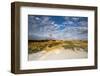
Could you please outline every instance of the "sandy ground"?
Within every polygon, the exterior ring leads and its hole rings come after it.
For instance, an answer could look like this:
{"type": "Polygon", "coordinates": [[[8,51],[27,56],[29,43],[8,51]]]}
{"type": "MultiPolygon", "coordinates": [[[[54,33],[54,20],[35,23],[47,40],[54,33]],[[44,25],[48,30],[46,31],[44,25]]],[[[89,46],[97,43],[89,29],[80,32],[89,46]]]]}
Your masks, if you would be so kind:
{"type": "Polygon", "coordinates": [[[55,49],[51,51],[48,51],[48,52],[44,50],[45,51],[41,51],[37,53],[29,54],[28,59],[31,60],[55,60],[68,59],[73,59],[86,58],[88,57],[88,53],[82,49],[78,50],[74,50],[74,52],[72,49],[68,49],[60,48],[59,49],[55,49]]]}

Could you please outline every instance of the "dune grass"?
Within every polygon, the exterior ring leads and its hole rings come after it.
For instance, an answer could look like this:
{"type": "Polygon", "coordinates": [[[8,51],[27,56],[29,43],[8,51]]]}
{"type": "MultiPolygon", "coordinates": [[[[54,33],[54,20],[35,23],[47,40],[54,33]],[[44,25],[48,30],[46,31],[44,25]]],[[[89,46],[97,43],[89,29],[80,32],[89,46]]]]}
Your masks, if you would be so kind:
{"type": "Polygon", "coordinates": [[[52,51],[54,49],[62,47],[66,49],[73,49],[73,51],[75,47],[78,51],[81,47],[81,49],[85,49],[83,50],[87,52],[88,42],[89,41],[83,40],[32,40],[30,41],[29,39],[28,44],[28,52],[29,54],[34,53],[45,50],[48,51],[52,51]]]}

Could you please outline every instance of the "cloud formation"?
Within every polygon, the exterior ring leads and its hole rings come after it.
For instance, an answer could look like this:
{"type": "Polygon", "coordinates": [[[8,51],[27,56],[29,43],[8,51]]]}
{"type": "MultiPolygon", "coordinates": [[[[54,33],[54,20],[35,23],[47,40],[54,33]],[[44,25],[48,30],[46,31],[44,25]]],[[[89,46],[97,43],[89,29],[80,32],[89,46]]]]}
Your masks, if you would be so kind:
{"type": "Polygon", "coordinates": [[[87,39],[88,31],[88,18],[86,17],[82,17],[66,16],[50,16],[34,15],[29,15],[28,18],[28,36],[29,40],[35,40],[50,39],[65,40],[71,40],[69,39],[74,40],[78,40],[76,39],[81,40],[85,40],[87,39]]]}

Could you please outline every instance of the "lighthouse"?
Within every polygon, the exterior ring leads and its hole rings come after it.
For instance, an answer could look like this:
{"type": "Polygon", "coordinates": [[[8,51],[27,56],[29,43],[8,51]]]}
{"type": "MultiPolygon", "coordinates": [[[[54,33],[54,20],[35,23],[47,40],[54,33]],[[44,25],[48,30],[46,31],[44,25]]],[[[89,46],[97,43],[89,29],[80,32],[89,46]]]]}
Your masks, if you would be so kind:
{"type": "Polygon", "coordinates": [[[52,34],[49,34],[49,37],[52,38],[52,34]]]}

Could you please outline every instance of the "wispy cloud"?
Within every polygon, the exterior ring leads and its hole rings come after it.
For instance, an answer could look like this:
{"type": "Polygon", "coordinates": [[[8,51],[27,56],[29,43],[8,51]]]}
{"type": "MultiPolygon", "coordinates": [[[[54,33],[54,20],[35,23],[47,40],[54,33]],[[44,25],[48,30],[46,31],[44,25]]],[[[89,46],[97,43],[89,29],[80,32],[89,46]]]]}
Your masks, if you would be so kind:
{"type": "Polygon", "coordinates": [[[67,17],[63,16],[43,16],[33,15],[29,15],[28,18],[28,38],[30,39],[34,39],[32,40],[37,39],[59,39],[57,40],[61,39],[59,40],[65,39],[63,40],[68,39],[87,39],[87,35],[88,31],[87,33],[88,29],[87,30],[88,22],[88,18],[86,17],[77,17],[67,16],[69,17],[65,16],[67,17]]]}

